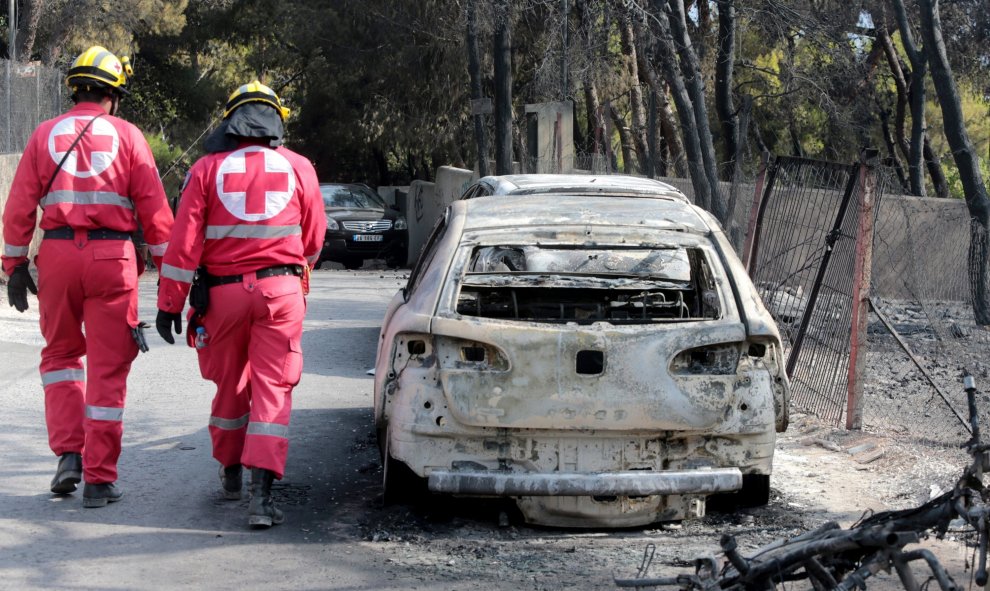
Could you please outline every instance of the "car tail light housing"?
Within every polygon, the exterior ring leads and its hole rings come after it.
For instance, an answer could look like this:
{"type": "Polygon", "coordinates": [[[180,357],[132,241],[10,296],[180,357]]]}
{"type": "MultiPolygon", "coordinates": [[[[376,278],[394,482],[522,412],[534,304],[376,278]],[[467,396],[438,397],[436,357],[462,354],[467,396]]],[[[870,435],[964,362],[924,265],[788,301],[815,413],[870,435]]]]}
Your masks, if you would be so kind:
{"type": "Polygon", "coordinates": [[[687,349],[677,354],[670,363],[670,373],[674,375],[731,375],[737,372],[739,362],[747,344],[743,342],[733,342],[729,343],[720,343],[687,349]]]}
{"type": "Polygon", "coordinates": [[[439,366],[444,369],[473,369],[481,371],[505,371],[509,369],[508,357],[495,345],[467,339],[436,336],[433,340],[439,366]]]}

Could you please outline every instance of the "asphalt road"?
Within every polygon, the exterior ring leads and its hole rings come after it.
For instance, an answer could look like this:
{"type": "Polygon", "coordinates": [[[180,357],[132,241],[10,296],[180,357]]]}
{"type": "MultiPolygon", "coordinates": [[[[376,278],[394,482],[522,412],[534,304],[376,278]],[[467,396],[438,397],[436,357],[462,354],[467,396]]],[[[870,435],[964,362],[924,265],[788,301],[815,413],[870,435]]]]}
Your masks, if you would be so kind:
{"type": "MultiPolygon", "coordinates": [[[[287,472],[275,489],[287,522],[269,530],[255,531],[247,528],[246,501],[222,501],[206,426],[214,385],[201,379],[193,350],[183,345],[168,346],[151,328],[148,338],[151,350],[137,358],[130,373],[118,483],[126,494],[122,501],[101,509],[83,509],[80,491],[62,498],[47,491],[57,461],[47,446],[38,363],[43,342],[38,329],[37,300],[31,297],[29,312],[17,314],[0,295],[0,459],[0,589],[173,589],[177,588],[368,589],[408,588],[403,573],[390,569],[386,557],[362,544],[365,527],[362,516],[379,502],[379,477],[371,420],[372,378],[366,373],[373,365],[380,320],[389,299],[405,281],[402,272],[322,270],[314,273],[303,340],[306,367],[300,385],[295,389],[287,472]]],[[[140,318],[154,324],[155,274],[142,277],[140,318]]]]}

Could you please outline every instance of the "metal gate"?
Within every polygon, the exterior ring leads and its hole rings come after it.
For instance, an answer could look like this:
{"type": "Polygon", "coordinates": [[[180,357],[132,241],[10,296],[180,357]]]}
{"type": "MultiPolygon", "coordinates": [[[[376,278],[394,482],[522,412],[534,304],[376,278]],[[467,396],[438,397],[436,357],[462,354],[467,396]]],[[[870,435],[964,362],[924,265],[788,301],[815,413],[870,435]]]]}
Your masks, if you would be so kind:
{"type": "Polygon", "coordinates": [[[863,191],[862,172],[873,174],[873,167],[862,164],[847,165],[792,157],[778,157],[769,166],[749,254],[749,272],[765,304],[778,323],[785,346],[787,371],[792,383],[792,405],[838,425],[846,410],[853,309],[853,280],[856,257],[856,239],[863,191]]]}

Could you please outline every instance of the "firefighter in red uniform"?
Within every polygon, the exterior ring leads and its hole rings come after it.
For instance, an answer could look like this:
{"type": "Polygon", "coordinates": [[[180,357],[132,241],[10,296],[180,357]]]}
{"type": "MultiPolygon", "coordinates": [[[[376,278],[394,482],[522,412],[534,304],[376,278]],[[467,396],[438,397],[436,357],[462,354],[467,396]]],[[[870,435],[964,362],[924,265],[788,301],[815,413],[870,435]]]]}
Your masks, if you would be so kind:
{"type": "Polygon", "coordinates": [[[43,122],[34,132],[20,160],[3,214],[3,269],[9,276],[8,299],[20,313],[28,309],[27,290],[38,294],[41,331],[45,339],[40,367],[50,448],[61,458],[50,490],[57,494],[72,493],[84,475],[83,506],[101,507],[123,496],[116,485],[127,377],[141,341],[137,315],[138,263],[131,235],[137,228],[136,213],[157,265],[165,251],[173,220],[149,145],[135,126],[115,116],[131,67],[102,47],[91,47],[73,62],[66,79],[76,106],[60,117],[43,122]],[[37,290],[28,270],[28,253],[40,205],[44,237],[35,261],[39,272],[37,290]]]}
{"type": "Polygon", "coordinates": [[[187,342],[196,347],[202,376],[217,385],[209,422],[214,457],[220,462],[220,478],[225,498],[240,499],[243,465],[251,470],[250,526],[266,527],[283,522],[283,513],[274,506],[271,494],[272,481],[283,478],[287,453],[292,390],[300,379],[303,363],[301,337],[309,273],[318,258],[326,229],[326,218],[316,173],[309,160],[281,146],[286,110],[273,90],[256,81],[239,87],[227,101],[223,122],[204,144],[207,154],[193,165],[185,182],[170,243],[161,268],[157,328],[165,341],[173,344],[172,328],[181,333],[181,311],[190,288],[208,294],[209,305],[196,304],[188,313],[187,342]]]}

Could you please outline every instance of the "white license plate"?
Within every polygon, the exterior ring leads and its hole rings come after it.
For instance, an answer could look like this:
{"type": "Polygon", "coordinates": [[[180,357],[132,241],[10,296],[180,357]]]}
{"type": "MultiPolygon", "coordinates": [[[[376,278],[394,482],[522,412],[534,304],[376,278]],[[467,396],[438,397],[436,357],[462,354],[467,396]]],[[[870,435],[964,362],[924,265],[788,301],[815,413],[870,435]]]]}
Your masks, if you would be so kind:
{"type": "Polygon", "coordinates": [[[353,241],[358,242],[379,242],[383,240],[383,235],[367,234],[357,234],[352,237],[353,241]]]}

